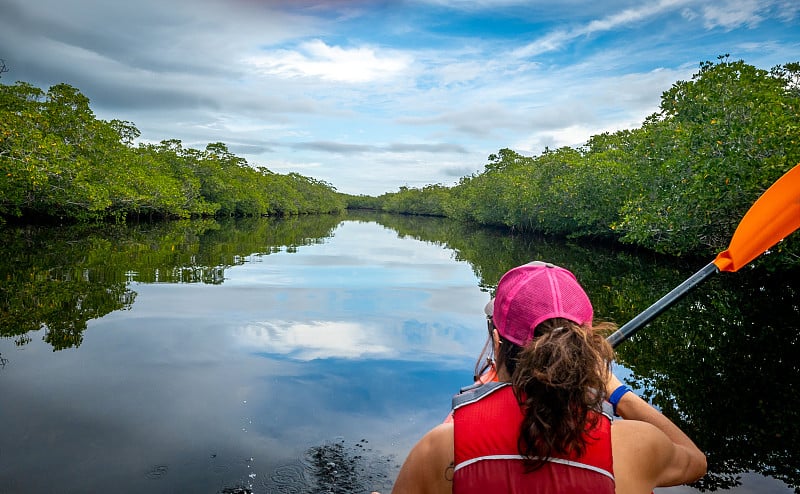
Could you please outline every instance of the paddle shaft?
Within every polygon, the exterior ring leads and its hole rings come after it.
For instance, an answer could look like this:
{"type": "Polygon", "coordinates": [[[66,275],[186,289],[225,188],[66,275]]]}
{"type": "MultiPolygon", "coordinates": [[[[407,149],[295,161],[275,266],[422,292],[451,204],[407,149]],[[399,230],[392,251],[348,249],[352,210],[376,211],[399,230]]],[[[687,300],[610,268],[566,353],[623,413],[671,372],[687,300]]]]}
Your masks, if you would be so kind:
{"type": "Polygon", "coordinates": [[[653,319],[673,305],[683,297],[691,290],[714,274],[719,273],[719,268],[712,262],[711,262],[664,296],[648,308],[621,327],[607,338],[612,347],[616,347],[631,336],[637,331],[646,325],[653,319]]]}

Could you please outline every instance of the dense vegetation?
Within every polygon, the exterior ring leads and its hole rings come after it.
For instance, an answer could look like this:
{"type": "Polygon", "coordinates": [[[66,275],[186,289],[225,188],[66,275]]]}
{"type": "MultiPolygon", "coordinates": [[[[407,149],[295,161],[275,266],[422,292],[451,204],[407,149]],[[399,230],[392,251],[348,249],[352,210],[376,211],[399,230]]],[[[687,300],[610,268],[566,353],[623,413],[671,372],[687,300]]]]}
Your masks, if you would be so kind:
{"type": "MultiPolygon", "coordinates": [[[[184,148],[180,140],[133,144],[141,134],[132,122],[96,119],[86,97],[66,83],[53,86],[46,92],[23,82],[0,86],[0,223],[9,216],[70,218],[80,220],[123,219],[142,216],[164,218],[277,215],[336,212],[347,208],[368,208],[398,213],[445,216],[464,221],[553,235],[609,239],[673,255],[705,255],[723,250],[744,212],[771,183],[800,161],[800,63],[788,63],[767,71],[723,56],[716,62],[704,62],[690,81],[678,81],[662,95],[660,109],[635,129],[595,135],[579,148],[564,147],[529,157],[505,148],[490,156],[483,172],[462,178],[456,186],[430,185],[420,188],[405,188],[376,197],[339,194],[330,184],[294,173],[282,175],[249,164],[229,151],[224,143],[209,143],[204,150],[184,148]]],[[[800,241],[793,237],[778,245],[785,263],[800,264],[800,241]]]]}
{"type": "Polygon", "coordinates": [[[203,150],[184,148],[180,140],[166,140],[156,144],[133,144],[140,133],[132,123],[118,120],[106,121],[95,118],[87,98],[76,89],[66,84],[54,85],[46,92],[23,82],[12,85],[0,85],[0,218],[12,216],[39,216],[80,220],[117,219],[140,216],[167,218],[180,218],[204,216],[247,216],[337,212],[344,210],[344,199],[329,184],[294,173],[282,176],[262,167],[253,168],[243,159],[232,154],[223,143],[211,143],[203,150]]]}
{"type": "MultiPolygon", "coordinates": [[[[354,198],[350,206],[379,208],[385,211],[414,214],[442,215],[489,225],[500,225],[522,230],[574,237],[608,238],[675,255],[703,255],[724,250],[741,217],[764,190],[800,160],[800,63],[785,64],[768,71],[722,56],[716,63],[704,62],[690,81],[679,81],[662,95],[660,110],[646,119],[640,128],[593,136],[580,148],[563,147],[530,158],[506,148],[491,156],[483,172],[464,178],[455,186],[430,185],[420,189],[406,188],[374,198],[354,198]]],[[[793,237],[778,247],[796,255],[783,257],[793,263],[800,263],[800,242],[793,237]]]]}

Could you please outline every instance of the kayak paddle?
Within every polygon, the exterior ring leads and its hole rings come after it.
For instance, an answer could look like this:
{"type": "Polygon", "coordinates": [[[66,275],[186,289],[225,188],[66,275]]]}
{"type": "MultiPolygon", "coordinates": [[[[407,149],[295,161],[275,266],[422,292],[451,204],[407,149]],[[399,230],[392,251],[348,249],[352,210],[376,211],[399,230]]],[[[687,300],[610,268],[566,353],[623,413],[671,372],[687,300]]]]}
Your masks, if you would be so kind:
{"type": "Polygon", "coordinates": [[[715,259],[612,334],[606,339],[614,348],[675,303],[700,283],[719,271],[735,272],[800,227],[800,163],[786,173],[764,192],[746,213],[735,231],[727,250],[719,253],[715,259]]]}

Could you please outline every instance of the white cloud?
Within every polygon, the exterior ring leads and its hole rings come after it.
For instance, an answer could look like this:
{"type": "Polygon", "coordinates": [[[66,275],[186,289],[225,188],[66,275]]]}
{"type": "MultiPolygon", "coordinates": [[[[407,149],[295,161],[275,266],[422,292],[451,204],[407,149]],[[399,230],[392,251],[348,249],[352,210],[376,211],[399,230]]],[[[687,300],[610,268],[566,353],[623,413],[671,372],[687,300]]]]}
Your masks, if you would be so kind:
{"type": "Polygon", "coordinates": [[[380,52],[374,48],[366,46],[351,48],[345,48],[329,45],[319,39],[300,44],[297,51],[289,50],[273,50],[262,55],[245,58],[245,62],[255,66],[264,73],[288,78],[301,77],[316,77],[326,80],[349,83],[363,83],[392,78],[406,70],[413,61],[409,55],[398,52],[380,52]]]}
{"type": "Polygon", "coordinates": [[[728,30],[734,29],[742,26],[753,27],[762,22],[764,18],[760,13],[765,7],[764,3],[757,0],[732,0],[725,2],[705,6],[703,10],[704,24],[706,28],[711,29],[718,27],[728,30]]]}
{"type": "Polygon", "coordinates": [[[682,67],[675,69],[659,69],[638,73],[617,74],[613,73],[599,74],[597,67],[614,62],[606,56],[585,63],[583,67],[570,67],[547,74],[546,80],[563,82],[548,88],[554,97],[536,102],[536,106],[529,108],[523,121],[526,128],[517,128],[517,133],[509,147],[528,154],[539,154],[546,146],[552,149],[564,146],[582,146],[592,135],[639,127],[646,117],[658,109],[661,92],[669,88],[675,80],[688,78],[692,72],[692,68],[682,67]]]}
{"type": "Polygon", "coordinates": [[[559,30],[553,31],[513,52],[514,56],[522,58],[530,57],[549,52],[558,50],[571,41],[578,38],[598,32],[605,32],[655,17],[665,12],[678,9],[685,5],[690,0],[662,0],[656,3],[644,3],[633,8],[626,9],[599,19],[593,20],[581,26],[567,30],[559,30]]]}
{"type": "Polygon", "coordinates": [[[591,136],[596,135],[608,130],[610,126],[615,130],[620,130],[635,126],[622,124],[611,126],[606,123],[605,124],[592,126],[581,124],[577,124],[550,130],[545,130],[533,133],[526,138],[518,141],[511,147],[525,154],[536,155],[542,152],[545,147],[552,149],[557,149],[566,146],[575,148],[585,144],[591,136]]]}
{"type": "Polygon", "coordinates": [[[270,162],[267,167],[272,171],[279,173],[289,173],[294,171],[307,176],[314,175],[314,178],[322,178],[313,174],[323,166],[321,162],[307,161],[296,161],[276,160],[270,162]]]}
{"type": "Polygon", "coordinates": [[[608,31],[623,26],[654,17],[666,11],[673,10],[688,2],[685,0],[662,0],[653,4],[646,3],[635,8],[626,9],[622,11],[608,16],[602,19],[592,21],[582,28],[576,31],[576,35],[590,34],[595,32],[604,31],[608,31]]]}
{"type": "Polygon", "coordinates": [[[565,31],[559,30],[550,33],[524,46],[513,51],[512,56],[516,58],[523,58],[534,57],[541,54],[561,49],[564,44],[578,36],[577,34],[569,33],[565,31]]]}
{"type": "Polygon", "coordinates": [[[793,21],[797,17],[800,12],[800,2],[797,2],[797,0],[785,0],[778,4],[778,17],[784,21],[787,22],[793,21]]]}
{"type": "Polygon", "coordinates": [[[445,86],[473,81],[482,77],[485,75],[487,68],[485,61],[477,60],[470,60],[470,61],[447,63],[439,67],[432,67],[437,74],[437,78],[440,84],[445,86]]]}
{"type": "Polygon", "coordinates": [[[688,21],[692,21],[696,19],[699,15],[696,11],[688,7],[684,8],[681,12],[681,16],[688,21]]]}

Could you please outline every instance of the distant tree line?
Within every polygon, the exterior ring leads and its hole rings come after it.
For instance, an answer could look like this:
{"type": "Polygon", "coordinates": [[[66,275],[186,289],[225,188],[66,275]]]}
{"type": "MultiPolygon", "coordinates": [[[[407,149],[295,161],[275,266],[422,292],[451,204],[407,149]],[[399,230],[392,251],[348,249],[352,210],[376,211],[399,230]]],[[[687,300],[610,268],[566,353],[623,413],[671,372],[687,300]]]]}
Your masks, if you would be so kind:
{"type": "Polygon", "coordinates": [[[0,85],[0,222],[6,217],[47,217],[86,221],[111,219],[122,220],[134,217],[179,218],[207,216],[249,216],[339,212],[345,209],[344,196],[327,183],[294,173],[286,175],[276,174],[263,167],[251,167],[246,160],[231,153],[223,143],[211,143],[203,150],[185,148],[179,140],[165,140],[157,144],[134,144],[140,133],[133,123],[119,120],[104,121],[96,118],[90,107],[89,99],[67,84],[54,85],[46,92],[27,83],[19,82],[13,85],[0,85]]]}
{"type": "MultiPolygon", "coordinates": [[[[456,186],[429,185],[422,188],[406,188],[373,198],[361,196],[350,200],[350,207],[366,207],[397,213],[437,215],[490,225],[563,236],[610,239],[673,255],[706,255],[724,250],[743,215],[766,188],[800,161],[800,63],[788,63],[766,71],[722,55],[717,62],[704,62],[690,81],[678,81],[662,95],[660,110],[648,117],[639,128],[595,135],[579,148],[564,147],[528,157],[506,148],[490,156],[483,172],[462,178],[456,186]]],[[[783,258],[796,265],[800,264],[800,242],[795,234],[776,248],[794,253],[783,258]]]]}
{"type": "MultiPolygon", "coordinates": [[[[0,86],[0,222],[9,217],[45,217],[86,221],[142,217],[167,218],[278,215],[338,212],[351,207],[406,214],[433,215],[551,235],[609,239],[673,255],[704,255],[724,249],[743,214],[764,190],[800,160],[800,63],[789,63],[765,70],[722,56],[715,62],[703,62],[690,81],[679,81],[663,94],[659,110],[647,118],[639,128],[592,136],[583,146],[544,150],[539,156],[524,156],[508,148],[490,155],[483,171],[461,179],[456,186],[430,185],[420,188],[405,187],[377,197],[340,194],[330,184],[297,174],[278,175],[263,167],[252,167],[220,142],[208,144],[204,150],[185,148],[179,140],[164,140],[157,144],[134,143],[141,134],[132,122],[96,119],[85,96],[68,84],[58,84],[45,91],[23,82],[0,86]]],[[[783,258],[800,265],[800,242],[793,236],[775,249],[793,253],[783,258]]],[[[0,76],[7,69],[0,60],[0,76]]]]}

